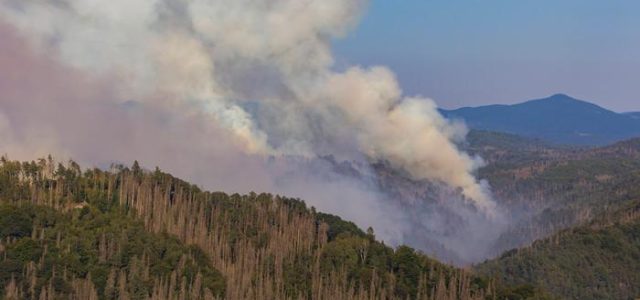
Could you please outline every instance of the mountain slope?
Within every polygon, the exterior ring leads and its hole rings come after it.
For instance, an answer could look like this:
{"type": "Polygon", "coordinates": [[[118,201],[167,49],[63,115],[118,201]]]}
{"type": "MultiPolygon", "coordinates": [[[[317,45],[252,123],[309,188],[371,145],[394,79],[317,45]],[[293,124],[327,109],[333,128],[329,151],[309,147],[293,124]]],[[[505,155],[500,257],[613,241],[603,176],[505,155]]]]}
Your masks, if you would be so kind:
{"type": "Polygon", "coordinates": [[[202,191],[197,187],[158,170],[151,172],[142,170],[136,162],[132,167],[114,166],[110,172],[94,169],[83,172],[75,162],[55,165],[51,159],[20,163],[3,158],[0,162],[0,265],[0,297],[19,299],[24,297],[47,298],[115,299],[127,292],[131,299],[210,299],[223,293],[226,299],[526,299],[546,299],[543,294],[531,286],[502,286],[487,278],[440,263],[406,246],[393,249],[376,240],[372,231],[363,232],[352,223],[309,209],[302,201],[265,194],[229,195],[202,191]],[[135,224],[137,232],[116,226],[123,220],[135,224]],[[56,215],[53,223],[40,217],[38,211],[56,215]],[[28,267],[40,264],[42,255],[51,262],[42,267],[28,267]],[[117,243],[137,241],[129,248],[117,243]],[[78,265],[73,259],[76,252],[80,256],[78,265]],[[171,243],[172,252],[162,250],[171,243]],[[112,232],[123,233],[111,238],[112,232]]]}
{"type": "Polygon", "coordinates": [[[491,139],[490,135],[480,132],[475,134],[481,136],[483,142],[469,145],[468,150],[485,158],[488,164],[478,172],[480,177],[490,181],[496,200],[511,214],[512,222],[510,227],[495,244],[496,250],[501,251],[530,244],[533,240],[546,237],[557,231],[589,222],[603,213],[621,208],[640,198],[640,139],[634,139],[599,148],[563,148],[543,146],[530,146],[532,142],[519,142],[518,146],[512,150],[514,143],[507,143],[506,147],[499,146],[505,142],[487,144],[491,139]]]}
{"type": "Polygon", "coordinates": [[[530,247],[507,252],[497,259],[486,262],[476,267],[481,273],[500,277],[505,283],[514,284],[523,282],[539,284],[563,299],[636,299],[640,294],[640,221],[640,201],[614,214],[608,215],[588,225],[563,231],[547,239],[536,242],[530,247]]]}
{"type": "Polygon", "coordinates": [[[619,114],[590,103],[561,94],[557,94],[547,98],[529,101],[513,105],[494,105],[462,108],[454,110],[441,110],[442,115],[450,119],[462,119],[470,128],[475,129],[510,133],[532,138],[536,138],[557,144],[588,145],[603,145],[629,138],[640,136],[640,120],[636,114],[619,114]]]}

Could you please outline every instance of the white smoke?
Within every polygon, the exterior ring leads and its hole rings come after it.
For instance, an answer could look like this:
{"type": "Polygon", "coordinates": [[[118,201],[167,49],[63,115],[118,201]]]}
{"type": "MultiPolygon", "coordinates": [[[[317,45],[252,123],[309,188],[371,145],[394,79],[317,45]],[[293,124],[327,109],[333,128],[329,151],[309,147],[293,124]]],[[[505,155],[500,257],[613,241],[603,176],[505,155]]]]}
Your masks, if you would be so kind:
{"type": "MultiPolygon", "coordinates": [[[[486,186],[472,175],[482,162],[458,150],[454,143],[463,139],[466,132],[463,126],[444,120],[431,99],[404,97],[392,72],[384,67],[352,67],[342,72],[333,71],[331,41],[344,35],[357,21],[367,4],[365,0],[158,0],[138,1],[66,0],[44,1],[0,0],[0,17],[28,41],[35,54],[24,59],[39,67],[31,71],[62,76],[56,86],[47,86],[46,79],[33,83],[51,94],[35,97],[23,90],[12,96],[10,91],[21,88],[20,81],[0,92],[0,136],[4,141],[0,151],[43,154],[47,151],[95,163],[108,158],[122,160],[141,159],[151,165],[165,166],[198,182],[208,182],[201,177],[217,172],[225,186],[213,186],[230,189],[237,187],[284,191],[267,177],[275,176],[265,158],[301,156],[310,159],[326,155],[348,160],[384,161],[407,172],[415,179],[441,182],[460,190],[472,204],[488,215],[495,215],[495,205],[486,186]],[[254,173],[246,178],[223,175],[225,168],[241,168],[254,173]],[[107,133],[112,143],[89,146],[96,132],[107,133]],[[62,135],[78,131],[73,124],[85,124],[85,134],[62,135]],[[57,112],[77,119],[62,120],[48,114],[57,112]],[[47,134],[34,134],[43,123],[47,134]],[[36,104],[50,109],[39,110],[30,111],[36,104]],[[203,170],[203,163],[219,171],[203,170]],[[74,106],[66,112],[60,105],[74,106]]],[[[284,188],[314,202],[318,207],[327,207],[327,197],[313,196],[328,187],[321,185],[314,188],[284,188]]],[[[370,223],[385,212],[373,198],[368,205],[378,207],[367,221],[359,213],[352,216],[370,223]]],[[[376,192],[360,193],[365,187],[356,187],[352,198],[365,199],[376,192]]],[[[341,191],[348,182],[329,186],[341,191]]]]}

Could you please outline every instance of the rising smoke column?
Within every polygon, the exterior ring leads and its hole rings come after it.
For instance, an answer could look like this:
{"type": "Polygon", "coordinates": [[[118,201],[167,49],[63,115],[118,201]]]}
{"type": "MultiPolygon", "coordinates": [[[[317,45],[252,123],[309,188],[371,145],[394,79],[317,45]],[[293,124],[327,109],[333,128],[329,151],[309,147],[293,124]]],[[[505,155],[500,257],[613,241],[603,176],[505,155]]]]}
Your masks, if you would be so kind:
{"type": "MultiPolygon", "coordinates": [[[[221,135],[248,156],[299,156],[312,158],[323,155],[335,155],[344,159],[354,159],[363,154],[367,159],[385,161],[394,167],[405,170],[415,178],[442,182],[459,189],[478,208],[489,214],[494,214],[495,205],[486,188],[472,175],[480,162],[458,150],[454,142],[464,138],[464,129],[443,119],[432,100],[404,97],[392,72],[383,67],[353,67],[341,72],[334,71],[330,40],[343,36],[356,22],[368,3],[361,0],[184,0],[114,1],[86,0],[31,1],[0,0],[0,16],[30,41],[31,47],[43,55],[51,56],[64,65],[99,78],[108,78],[113,84],[112,96],[100,97],[100,106],[152,107],[160,118],[187,120],[173,126],[186,126],[191,118],[199,118],[198,126],[210,126],[213,136],[201,136],[200,139],[216,139],[221,135]]],[[[0,133],[9,138],[9,126],[5,117],[0,119],[0,133]]],[[[65,149],[72,157],[74,149],[65,149]]]]}

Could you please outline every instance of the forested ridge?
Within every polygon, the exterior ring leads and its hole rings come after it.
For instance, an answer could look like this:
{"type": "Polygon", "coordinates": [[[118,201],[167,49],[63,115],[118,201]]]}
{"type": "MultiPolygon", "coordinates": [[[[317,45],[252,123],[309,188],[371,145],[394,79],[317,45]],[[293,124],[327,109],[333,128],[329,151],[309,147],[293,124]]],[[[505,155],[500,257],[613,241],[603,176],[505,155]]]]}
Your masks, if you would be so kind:
{"type": "Polygon", "coordinates": [[[548,238],[534,242],[531,246],[506,252],[501,257],[476,266],[477,271],[490,276],[499,276],[504,282],[512,284],[525,283],[536,284],[563,299],[636,299],[640,294],[640,225],[640,202],[636,202],[614,213],[604,214],[589,224],[561,231],[548,238]]]}
{"type": "Polygon", "coordinates": [[[56,164],[51,158],[28,162],[11,161],[3,157],[0,168],[0,295],[7,299],[365,299],[543,299],[545,295],[531,285],[506,286],[497,281],[442,264],[405,245],[394,249],[376,240],[372,230],[363,231],[353,224],[334,216],[317,212],[301,201],[268,194],[231,195],[201,191],[198,187],[159,171],[145,171],[135,162],[132,167],[114,166],[108,171],[97,169],[82,170],[76,163],[56,164]]]}
{"type": "Polygon", "coordinates": [[[497,276],[507,284],[527,283],[536,285],[563,299],[636,299],[640,294],[640,176],[640,139],[634,139],[599,148],[553,147],[542,143],[506,134],[486,132],[474,132],[469,138],[471,150],[488,159],[489,165],[481,170],[482,177],[489,178],[498,199],[511,206],[511,211],[521,210],[530,213],[530,219],[525,218],[504,234],[500,242],[503,249],[518,248],[507,251],[497,258],[478,265],[475,269],[488,276],[497,276]]]}
{"type": "Polygon", "coordinates": [[[634,139],[599,148],[554,147],[541,142],[507,134],[477,131],[470,134],[468,150],[485,158],[489,164],[480,170],[480,178],[487,178],[491,185],[496,199],[513,214],[516,221],[496,245],[497,253],[517,247],[528,246],[532,241],[546,237],[564,229],[587,224],[602,215],[615,212],[640,199],[640,139],[634,139]]]}

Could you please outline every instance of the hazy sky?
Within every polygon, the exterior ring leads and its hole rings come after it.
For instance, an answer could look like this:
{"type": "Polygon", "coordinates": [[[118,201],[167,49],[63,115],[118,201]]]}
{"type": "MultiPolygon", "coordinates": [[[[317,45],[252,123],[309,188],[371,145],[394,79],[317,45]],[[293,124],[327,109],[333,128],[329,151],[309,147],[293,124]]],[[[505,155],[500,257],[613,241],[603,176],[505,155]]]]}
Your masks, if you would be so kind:
{"type": "Polygon", "coordinates": [[[463,0],[373,0],[367,14],[358,27],[345,39],[337,42],[335,47],[339,64],[388,65],[396,72],[405,92],[434,98],[442,107],[448,108],[496,103],[511,103],[543,97],[556,93],[565,93],[580,99],[587,100],[616,111],[640,111],[640,1],[634,0],[463,0]]]}

